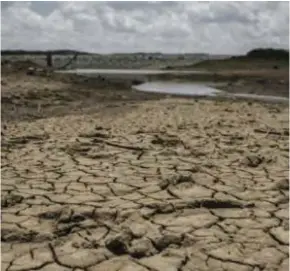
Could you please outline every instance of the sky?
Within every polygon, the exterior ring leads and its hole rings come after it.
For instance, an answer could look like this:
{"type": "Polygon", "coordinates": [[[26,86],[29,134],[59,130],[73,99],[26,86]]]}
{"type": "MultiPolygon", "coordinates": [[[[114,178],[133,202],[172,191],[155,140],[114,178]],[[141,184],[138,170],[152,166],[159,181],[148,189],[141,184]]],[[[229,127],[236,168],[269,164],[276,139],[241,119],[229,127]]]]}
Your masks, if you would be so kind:
{"type": "Polygon", "coordinates": [[[19,49],[36,50],[69,49],[99,53],[132,52],[194,53],[227,54],[243,54],[254,48],[267,47],[289,49],[289,2],[277,2],[258,1],[236,2],[173,1],[66,1],[37,1],[25,2],[1,1],[1,49],[19,49]]]}

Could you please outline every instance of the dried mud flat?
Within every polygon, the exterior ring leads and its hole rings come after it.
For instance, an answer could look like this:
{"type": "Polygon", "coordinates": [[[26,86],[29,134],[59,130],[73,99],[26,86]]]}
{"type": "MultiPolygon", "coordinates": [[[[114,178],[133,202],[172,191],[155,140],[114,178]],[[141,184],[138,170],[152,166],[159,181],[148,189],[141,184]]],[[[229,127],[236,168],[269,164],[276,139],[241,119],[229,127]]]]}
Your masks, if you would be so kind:
{"type": "Polygon", "coordinates": [[[239,270],[243,271],[288,270],[289,221],[288,139],[289,135],[288,108],[280,105],[265,105],[258,103],[186,100],[182,99],[165,99],[160,101],[140,101],[133,106],[125,105],[112,109],[85,115],[80,114],[9,123],[2,138],[2,229],[2,270],[13,271],[35,270],[116,271],[142,271],[239,270]]]}

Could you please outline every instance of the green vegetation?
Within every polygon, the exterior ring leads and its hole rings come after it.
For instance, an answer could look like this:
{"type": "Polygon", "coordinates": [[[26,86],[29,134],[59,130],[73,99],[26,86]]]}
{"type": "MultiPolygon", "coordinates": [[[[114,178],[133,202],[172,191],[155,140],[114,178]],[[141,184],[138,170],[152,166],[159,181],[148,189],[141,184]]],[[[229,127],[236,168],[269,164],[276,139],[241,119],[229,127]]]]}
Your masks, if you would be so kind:
{"type": "Polygon", "coordinates": [[[285,60],[289,60],[289,51],[288,51],[281,49],[263,48],[257,48],[259,49],[255,49],[248,52],[246,56],[249,58],[269,59],[285,60]]]}
{"type": "Polygon", "coordinates": [[[280,49],[262,49],[258,48],[250,51],[244,56],[234,56],[230,58],[226,59],[214,60],[206,60],[186,68],[196,69],[219,70],[241,70],[246,69],[246,70],[269,69],[289,69],[289,51],[284,50],[280,49]]]}
{"type": "Polygon", "coordinates": [[[288,70],[289,62],[290,61],[280,60],[271,60],[259,59],[239,58],[230,58],[232,59],[216,60],[206,60],[191,66],[192,67],[187,67],[187,69],[195,69],[218,70],[241,70],[246,69],[246,70],[269,69],[283,69],[287,68],[288,70]]]}

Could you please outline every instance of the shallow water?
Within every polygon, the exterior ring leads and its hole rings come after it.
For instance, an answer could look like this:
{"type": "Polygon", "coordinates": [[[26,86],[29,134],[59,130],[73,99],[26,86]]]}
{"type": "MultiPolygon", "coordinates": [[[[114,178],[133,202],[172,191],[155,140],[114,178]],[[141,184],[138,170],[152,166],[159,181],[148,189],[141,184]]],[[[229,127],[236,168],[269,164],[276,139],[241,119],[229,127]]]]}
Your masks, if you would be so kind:
{"type": "Polygon", "coordinates": [[[155,75],[162,74],[207,74],[210,72],[202,71],[194,71],[174,70],[155,70],[151,69],[149,70],[143,69],[137,70],[139,69],[77,69],[73,70],[69,70],[59,71],[57,72],[66,73],[89,74],[93,74],[100,75],[98,74],[107,75],[112,75],[112,74],[116,75],[127,74],[148,75],[152,75],[157,74],[155,75]]]}
{"type": "MultiPolygon", "coordinates": [[[[159,81],[161,82],[149,82],[134,86],[132,88],[139,91],[151,92],[171,94],[180,95],[194,96],[199,97],[197,96],[217,97],[221,98],[240,99],[261,101],[270,102],[289,103],[289,99],[284,97],[272,96],[261,95],[242,93],[227,93],[229,92],[219,90],[215,87],[215,84],[211,84],[212,86],[208,86],[203,83],[187,83],[165,82],[159,81]]],[[[218,87],[218,84],[216,84],[216,87],[218,87]]]]}
{"type": "Polygon", "coordinates": [[[252,100],[268,101],[277,102],[283,102],[288,103],[289,101],[289,99],[284,97],[274,96],[266,95],[248,94],[241,93],[237,93],[232,95],[236,98],[240,98],[252,100]]]}
{"type": "Polygon", "coordinates": [[[199,83],[185,83],[165,82],[149,82],[135,86],[132,87],[133,89],[141,91],[150,92],[154,92],[170,94],[184,95],[197,96],[214,96],[219,93],[223,93],[222,92],[214,88],[206,86],[206,85],[199,83]]]}
{"type": "MultiPolygon", "coordinates": [[[[276,102],[289,103],[289,99],[284,97],[272,96],[259,95],[243,93],[232,94],[224,91],[218,90],[218,84],[209,86],[204,83],[190,82],[191,83],[180,82],[180,83],[165,81],[155,81],[153,82],[148,82],[138,85],[132,86],[132,88],[139,91],[160,93],[176,95],[198,96],[219,97],[238,99],[254,100],[270,102],[276,102]]],[[[67,73],[83,75],[93,77],[101,75],[111,77],[119,77],[123,79],[132,76],[135,78],[138,78],[138,76],[146,81],[146,76],[149,75],[172,74],[208,74],[211,72],[201,71],[193,71],[171,70],[155,70],[151,69],[149,70],[143,69],[137,70],[139,69],[76,69],[72,70],[57,71],[63,73],[67,73]]]]}

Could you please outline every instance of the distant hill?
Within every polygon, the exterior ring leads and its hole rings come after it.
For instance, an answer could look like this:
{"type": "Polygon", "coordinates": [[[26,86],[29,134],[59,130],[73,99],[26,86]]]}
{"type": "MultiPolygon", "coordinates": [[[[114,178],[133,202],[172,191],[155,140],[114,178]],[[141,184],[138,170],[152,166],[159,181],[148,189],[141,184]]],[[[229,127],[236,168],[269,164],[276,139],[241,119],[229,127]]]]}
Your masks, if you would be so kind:
{"type": "Polygon", "coordinates": [[[229,57],[231,58],[216,60],[218,59],[211,59],[202,61],[187,68],[196,69],[204,69],[215,70],[228,69],[228,70],[235,69],[233,70],[242,69],[247,69],[251,70],[256,69],[288,69],[289,65],[289,51],[281,49],[263,48],[258,48],[250,51],[245,55],[235,56],[229,57]]]}
{"type": "Polygon", "coordinates": [[[77,51],[73,50],[50,50],[52,51],[46,50],[1,50],[1,55],[43,55],[48,53],[49,52],[56,55],[71,55],[76,53],[84,55],[90,55],[90,53],[86,52],[77,51]]]}
{"type": "Polygon", "coordinates": [[[289,59],[289,51],[282,49],[263,48],[258,48],[248,52],[246,55],[246,57],[252,58],[256,58],[273,59],[289,59]]]}

